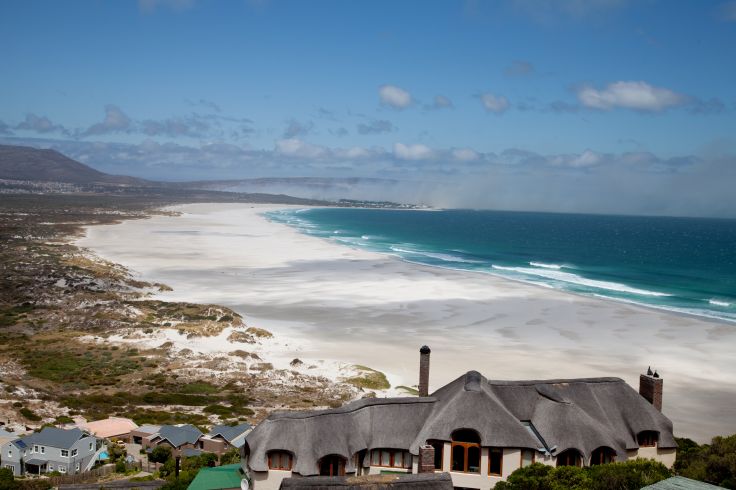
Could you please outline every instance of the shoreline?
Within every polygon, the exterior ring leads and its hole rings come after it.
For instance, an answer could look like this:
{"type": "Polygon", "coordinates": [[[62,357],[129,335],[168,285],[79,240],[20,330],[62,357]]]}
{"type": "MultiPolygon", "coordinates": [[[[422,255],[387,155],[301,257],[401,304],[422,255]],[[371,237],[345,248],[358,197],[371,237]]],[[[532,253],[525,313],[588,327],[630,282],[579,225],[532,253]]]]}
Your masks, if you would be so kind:
{"type": "Polygon", "coordinates": [[[166,208],[181,211],[179,217],[156,217],[135,223],[86,228],[87,236],[75,242],[114,262],[121,263],[144,278],[169,284],[175,291],[155,295],[160,299],[223,304],[243,315],[248,325],[266,328],[286,343],[300,358],[359,363],[384,372],[392,385],[416,385],[417,349],[426,342],[433,350],[430,386],[434,389],[474,368],[493,379],[577,378],[595,376],[618,376],[637,389],[636,378],[649,364],[659,369],[665,380],[665,412],[675,422],[675,431],[703,441],[736,428],[736,412],[727,401],[736,394],[734,370],[727,361],[728,323],[556,290],[495,275],[418,264],[387,255],[334,244],[260,216],[264,211],[305,206],[194,204],[166,208]],[[182,238],[173,250],[167,238],[182,238]]]}
{"type": "MultiPolygon", "coordinates": [[[[736,328],[736,321],[710,315],[702,315],[677,309],[608,296],[601,294],[576,292],[545,285],[538,282],[512,277],[497,273],[492,270],[478,270],[457,268],[435,264],[427,264],[417,261],[410,260],[393,253],[369,250],[364,249],[343,241],[340,246],[348,247],[357,251],[370,253],[422,267],[430,267],[472,274],[490,275],[503,281],[509,281],[545,290],[551,290],[579,297],[623,304],[633,308],[641,308],[655,312],[664,313],[700,321],[729,325],[736,328]]],[[[293,227],[298,232],[303,235],[322,240],[332,246],[330,239],[322,236],[311,235],[293,227]]],[[[266,217],[265,212],[260,215],[270,222],[275,224],[288,226],[290,225],[266,217]]],[[[329,209],[322,206],[294,206],[300,209],[329,209]]],[[[419,209],[411,211],[442,211],[442,208],[432,208],[430,209],[419,209]]],[[[280,207],[266,212],[275,211],[289,208],[280,207]]],[[[398,209],[386,209],[386,211],[395,211],[398,209]]],[[[373,208],[356,208],[360,209],[375,209],[373,208]]],[[[549,213],[553,214],[567,214],[565,213],[549,213]]]]}

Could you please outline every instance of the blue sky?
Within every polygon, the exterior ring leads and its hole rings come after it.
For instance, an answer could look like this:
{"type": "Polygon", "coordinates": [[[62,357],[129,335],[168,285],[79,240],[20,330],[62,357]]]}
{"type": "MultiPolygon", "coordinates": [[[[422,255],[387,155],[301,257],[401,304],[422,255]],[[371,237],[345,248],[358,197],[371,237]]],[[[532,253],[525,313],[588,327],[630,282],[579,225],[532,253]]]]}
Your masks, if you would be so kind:
{"type": "MultiPolygon", "coordinates": [[[[633,180],[637,171],[661,174],[663,186],[673,185],[673,172],[715,176],[714,165],[732,177],[736,151],[736,1],[516,0],[482,1],[413,1],[143,0],[55,2],[6,0],[0,4],[2,75],[0,79],[0,134],[4,141],[57,148],[101,170],[167,180],[277,176],[380,176],[416,180],[498,179],[500,174],[585,179],[608,179],[616,169],[633,180]]],[[[704,213],[719,214],[727,196],[717,196],[704,213]]]]}

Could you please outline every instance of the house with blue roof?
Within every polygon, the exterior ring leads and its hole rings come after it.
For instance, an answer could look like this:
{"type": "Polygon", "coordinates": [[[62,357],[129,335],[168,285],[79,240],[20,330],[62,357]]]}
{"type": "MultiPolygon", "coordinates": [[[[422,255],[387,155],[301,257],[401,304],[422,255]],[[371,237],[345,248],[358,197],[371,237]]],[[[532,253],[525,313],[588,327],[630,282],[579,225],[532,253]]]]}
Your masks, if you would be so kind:
{"type": "Polygon", "coordinates": [[[215,425],[209,432],[200,439],[200,446],[203,451],[217,454],[219,456],[231,449],[239,449],[244,445],[246,435],[252,430],[252,426],[246,422],[235,426],[223,425],[215,425]]]}
{"type": "Polygon", "coordinates": [[[45,427],[39,432],[26,435],[6,442],[0,446],[0,459],[2,467],[12,470],[15,476],[20,476],[26,474],[42,474],[57,471],[63,474],[74,474],[87,471],[94,465],[96,455],[101,446],[101,442],[95,437],[77,428],[67,430],[54,427],[45,427]]]}
{"type": "Polygon", "coordinates": [[[172,451],[172,456],[183,456],[184,449],[201,449],[199,442],[203,434],[199,429],[192,425],[188,424],[181,424],[177,425],[161,425],[156,432],[142,438],[142,444],[146,451],[150,452],[156,447],[162,445],[170,447],[172,451]]]}

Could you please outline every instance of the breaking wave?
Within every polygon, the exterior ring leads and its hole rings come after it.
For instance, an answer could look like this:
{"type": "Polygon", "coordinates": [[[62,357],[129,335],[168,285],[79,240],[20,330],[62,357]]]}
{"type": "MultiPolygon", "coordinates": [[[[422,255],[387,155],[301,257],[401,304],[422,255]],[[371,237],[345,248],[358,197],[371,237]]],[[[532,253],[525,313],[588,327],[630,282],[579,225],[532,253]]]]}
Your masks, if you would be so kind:
{"type": "Polygon", "coordinates": [[[631,287],[626,285],[613,282],[596,280],[585,278],[575,274],[556,270],[538,269],[519,267],[508,267],[492,265],[492,269],[518,273],[520,274],[537,276],[556,281],[599,289],[647,296],[662,297],[672,296],[670,294],[631,287]]]}

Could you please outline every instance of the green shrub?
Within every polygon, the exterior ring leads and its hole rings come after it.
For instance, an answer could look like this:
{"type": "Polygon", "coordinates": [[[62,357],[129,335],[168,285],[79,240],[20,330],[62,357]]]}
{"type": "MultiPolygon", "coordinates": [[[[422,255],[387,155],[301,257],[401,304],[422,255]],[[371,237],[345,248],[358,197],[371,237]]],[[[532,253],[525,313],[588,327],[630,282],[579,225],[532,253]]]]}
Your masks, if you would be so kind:
{"type": "Polygon", "coordinates": [[[638,459],[630,461],[593,466],[584,468],[568,466],[553,467],[537,463],[514,471],[508,478],[506,482],[500,482],[494,486],[495,490],[637,490],[643,487],[665,479],[672,475],[663,464],[652,460],[638,459]]]}
{"type": "Polygon", "coordinates": [[[31,421],[38,421],[42,420],[42,417],[41,417],[34,412],[29,409],[25,407],[24,407],[19,410],[20,414],[27,419],[31,421]]]}

